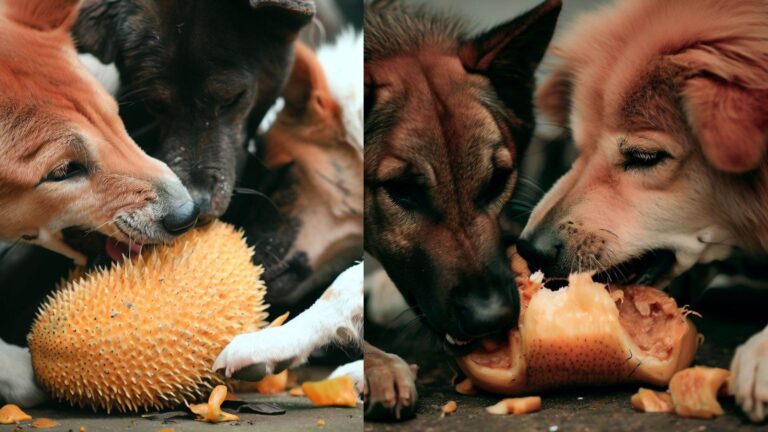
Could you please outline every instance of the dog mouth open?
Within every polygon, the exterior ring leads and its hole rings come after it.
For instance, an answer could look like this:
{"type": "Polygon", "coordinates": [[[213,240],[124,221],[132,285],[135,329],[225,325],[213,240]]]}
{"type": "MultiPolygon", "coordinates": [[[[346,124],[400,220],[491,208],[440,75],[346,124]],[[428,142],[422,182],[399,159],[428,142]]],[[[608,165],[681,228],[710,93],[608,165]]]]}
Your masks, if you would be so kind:
{"type": "Polygon", "coordinates": [[[675,255],[674,251],[666,249],[654,249],[643,254],[620,263],[594,275],[592,279],[596,282],[617,286],[638,285],[654,286],[669,275],[676,261],[675,255]]]}
{"type": "Polygon", "coordinates": [[[64,241],[72,248],[85,255],[88,259],[87,267],[91,268],[99,266],[107,266],[114,262],[121,262],[126,258],[132,258],[141,254],[143,245],[136,242],[124,242],[114,237],[108,236],[102,233],[75,227],[71,227],[63,230],[64,241]]]}

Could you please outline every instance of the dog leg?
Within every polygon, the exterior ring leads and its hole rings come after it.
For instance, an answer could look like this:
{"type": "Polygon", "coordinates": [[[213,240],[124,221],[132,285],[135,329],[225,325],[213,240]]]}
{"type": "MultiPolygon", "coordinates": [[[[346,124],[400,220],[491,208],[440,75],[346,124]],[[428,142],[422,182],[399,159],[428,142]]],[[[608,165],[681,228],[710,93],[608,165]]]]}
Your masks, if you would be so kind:
{"type": "Polygon", "coordinates": [[[30,354],[28,349],[8,344],[0,340],[0,385],[0,399],[6,403],[13,403],[25,407],[31,407],[41,403],[47,399],[46,394],[36,385],[30,354]]]}
{"type": "Polygon", "coordinates": [[[367,343],[364,343],[365,369],[364,401],[365,405],[365,411],[364,415],[366,420],[404,420],[415,416],[415,407],[418,397],[415,382],[418,369],[416,365],[408,365],[403,359],[396,355],[386,353],[367,343]]]}
{"type": "Polygon", "coordinates": [[[744,344],[737,349],[731,364],[730,388],[734,395],[737,403],[753,422],[762,422],[768,415],[768,326],[763,331],[753,336],[744,344]]]}
{"type": "Polygon", "coordinates": [[[87,257],[81,253],[72,248],[63,240],[61,232],[52,233],[44,228],[39,229],[37,238],[30,241],[33,243],[72,259],[77,266],[85,266],[87,263],[87,257]]]}
{"type": "Polygon", "coordinates": [[[272,374],[303,363],[314,349],[324,346],[332,342],[347,343],[358,340],[360,336],[363,312],[363,264],[359,263],[343,272],[311,307],[280,327],[267,328],[254,333],[243,334],[234,338],[220,354],[214,363],[213,370],[222,372],[228,377],[233,376],[237,379],[256,381],[268,374],[272,374]]]}

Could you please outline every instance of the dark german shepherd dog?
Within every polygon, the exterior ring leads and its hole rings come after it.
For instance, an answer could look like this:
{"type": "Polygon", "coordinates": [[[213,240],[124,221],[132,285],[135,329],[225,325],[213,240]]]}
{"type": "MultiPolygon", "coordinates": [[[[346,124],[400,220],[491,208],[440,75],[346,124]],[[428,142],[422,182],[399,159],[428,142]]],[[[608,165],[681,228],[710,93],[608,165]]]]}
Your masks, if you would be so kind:
{"type": "MultiPolygon", "coordinates": [[[[421,8],[387,0],[370,3],[365,15],[365,249],[379,260],[409,304],[419,310],[430,328],[455,349],[479,337],[508,329],[518,321],[519,298],[500,232],[499,215],[515,189],[520,158],[529,143],[534,126],[532,102],[534,72],[544,54],[554,30],[561,5],[559,0],[548,1],[516,18],[475,37],[468,37],[463,22],[421,8]]],[[[365,345],[367,419],[386,417],[400,419],[412,415],[416,397],[413,373],[400,358],[365,345]]]]}

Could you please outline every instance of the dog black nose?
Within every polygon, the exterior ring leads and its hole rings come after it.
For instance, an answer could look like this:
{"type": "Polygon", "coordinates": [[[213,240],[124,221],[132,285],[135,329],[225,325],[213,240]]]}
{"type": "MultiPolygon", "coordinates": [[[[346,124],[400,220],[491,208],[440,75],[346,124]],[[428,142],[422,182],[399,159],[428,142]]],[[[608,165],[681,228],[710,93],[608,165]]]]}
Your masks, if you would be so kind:
{"type": "Polygon", "coordinates": [[[548,276],[552,273],[559,259],[563,246],[562,240],[553,232],[549,230],[534,231],[531,235],[519,239],[516,244],[518,253],[527,261],[529,267],[532,271],[541,270],[548,276]]]}
{"type": "Polygon", "coordinates": [[[203,226],[209,224],[217,217],[213,212],[211,198],[209,194],[202,189],[190,188],[190,193],[194,201],[196,206],[199,210],[199,215],[197,219],[197,226],[203,226]]]}
{"type": "Polygon", "coordinates": [[[454,305],[459,327],[466,334],[473,337],[477,337],[514,327],[517,322],[519,311],[519,301],[512,291],[515,283],[511,282],[506,288],[497,290],[479,289],[468,289],[456,294],[454,298],[454,305]]]}
{"type": "Polygon", "coordinates": [[[170,234],[180,234],[188,230],[194,226],[197,221],[199,213],[199,208],[194,202],[190,200],[179,206],[167,214],[162,221],[164,227],[170,234]]]}

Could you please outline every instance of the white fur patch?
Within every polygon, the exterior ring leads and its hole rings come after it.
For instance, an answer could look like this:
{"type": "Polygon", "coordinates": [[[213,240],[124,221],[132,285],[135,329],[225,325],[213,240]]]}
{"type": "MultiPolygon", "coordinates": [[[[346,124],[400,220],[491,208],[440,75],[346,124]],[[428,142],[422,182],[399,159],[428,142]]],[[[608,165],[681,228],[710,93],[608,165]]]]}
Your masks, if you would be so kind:
{"type": "Polygon", "coordinates": [[[8,344],[0,339],[0,401],[7,403],[13,403],[23,407],[32,407],[45,401],[47,397],[43,391],[36,385],[30,354],[28,349],[8,344]]]}
{"type": "Polygon", "coordinates": [[[79,59],[90,73],[95,77],[112,96],[116,96],[120,86],[120,75],[114,63],[104,64],[97,58],[90,54],[79,54],[79,59]]]}
{"type": "Polygon", "coordinates": [[[729,386],[735,397],[737,403],[752,421],[760,422],[768,418],[768,326],[763,331],[753,336],[744,344],[738,348],[730,366],[731,376],[729,386]]]}

